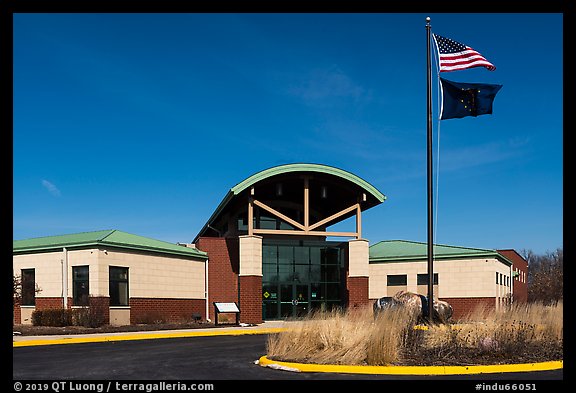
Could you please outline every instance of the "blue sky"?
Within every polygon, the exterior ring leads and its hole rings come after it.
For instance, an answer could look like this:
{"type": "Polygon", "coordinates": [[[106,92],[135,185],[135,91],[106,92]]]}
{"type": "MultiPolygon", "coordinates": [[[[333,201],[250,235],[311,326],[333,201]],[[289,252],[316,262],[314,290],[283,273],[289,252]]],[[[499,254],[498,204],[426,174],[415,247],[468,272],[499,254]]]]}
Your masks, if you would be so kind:
{"type": "MultiPolygon", "coordinates": [[[[563,19],[562,14],[85,14],[14,14],[13,239],[19,239],[113,228],[170,242],[190,242],[231,187],[256,172],[281,164],[309,161],[343,168],[367,180],[387,196],[387,201],[363,214],[364,236],[373,243],[390,239],[426,241],[426,53],[425,16],[431,16],[432,31],[475,48],[498,68],[493,72],[479,68],[441,74],[452,81],[502,84],[492,115],[437,121],[437,80],[434,68],[434,156],[440,131],[440,150],[436,242],[468,247],[530,249],[540,254],[563,246],[563,19]]],[[[333,228],[351,227],[346,221],[333,228]]]]}

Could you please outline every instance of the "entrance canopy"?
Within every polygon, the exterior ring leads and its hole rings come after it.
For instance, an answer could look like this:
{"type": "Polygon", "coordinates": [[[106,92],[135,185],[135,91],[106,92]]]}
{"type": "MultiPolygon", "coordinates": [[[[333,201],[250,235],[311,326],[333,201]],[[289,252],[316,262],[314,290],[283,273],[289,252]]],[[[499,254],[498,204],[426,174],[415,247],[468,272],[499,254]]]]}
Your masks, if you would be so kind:
{"type": "Polygon", "coordinates": [[[231,237],[245,234],[289,236],[293,235],[314,236],[347,236],[361,238],[360,212],[382,203],[387,198],[372,185],[358,176],[344,170],[326,165],[298,163],[277,166],[254,174],[230,189],[195,239],[195,243],[199,237],[231,237]],[[327,227],[355,215],[357,219],[356,232],[325,232],[327,227]]]}

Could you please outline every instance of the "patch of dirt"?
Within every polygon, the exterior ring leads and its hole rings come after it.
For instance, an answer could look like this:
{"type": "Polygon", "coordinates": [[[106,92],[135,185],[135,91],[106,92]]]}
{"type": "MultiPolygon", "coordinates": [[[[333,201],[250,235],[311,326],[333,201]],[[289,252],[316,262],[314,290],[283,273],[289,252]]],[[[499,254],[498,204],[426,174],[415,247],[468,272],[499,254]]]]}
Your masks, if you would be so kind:
{"type": "Polygon", "coordinates": [[[52,335],[66,335],[79,334],[102,333],[131,332],[147,331],[166,330],[191,329],[204,328],[214,328],[234,326],[230,324],[220,324],[216,326],[212,323],[190,322],[188,323],[175,323],[153,324],[144,324],[120,326],[114,326],[106,325],[95,328],[91,328],[79,326],[54,327],[46,326],[18,325],[14,325],[13,330],[23,336],[52,335]]]}
{"type": "Polygon", "coordinates": [[[534,344],[518,346],[513,352],[501,351],[487,351],[474,348],[405,348],[399,360],[395,365],[415,366],[477,365],[517,364],[550,361],[554,361],[563,359],[563,348],[556,345],[540,343],[534,344]]]}

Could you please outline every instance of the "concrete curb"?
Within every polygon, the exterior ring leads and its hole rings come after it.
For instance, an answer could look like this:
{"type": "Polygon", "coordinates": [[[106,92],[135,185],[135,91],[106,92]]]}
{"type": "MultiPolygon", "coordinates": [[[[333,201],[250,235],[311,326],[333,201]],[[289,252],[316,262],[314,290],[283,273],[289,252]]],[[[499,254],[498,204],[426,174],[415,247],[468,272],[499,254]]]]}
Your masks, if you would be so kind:
{"type": "Polygon", "coordinates": [[[172,338],[202,337],[213,336],[263,334],[279,333],[286,328],[248,328],[246,329],[221,329],[198,331],[162,332],[134,333],[108,335],[95,335],[78,337],[73,335],[69,336],[61,336],[54,338],[36,338],[29,336],[25,338],[19,337],[19,341],[13,341],[13,347],[22,347],[52,345],[109,342],[133,340],[165,339],[172,338]]]}
{"type": "Polygon", "coordinates": [[[494,365],[447,366],[372,366],[350,365],[334,365],[312,364],[288,362],[270,360],[266,356],[262,356],[258,361],[259,366],[291,371],[300,372],[348,373],[355,374],[375,374],[398,375],[450,375],[473,374],[501,373],[516,372],[528,372],[554,370],[563,368],[563,360],[536,363],[494,365]]]}

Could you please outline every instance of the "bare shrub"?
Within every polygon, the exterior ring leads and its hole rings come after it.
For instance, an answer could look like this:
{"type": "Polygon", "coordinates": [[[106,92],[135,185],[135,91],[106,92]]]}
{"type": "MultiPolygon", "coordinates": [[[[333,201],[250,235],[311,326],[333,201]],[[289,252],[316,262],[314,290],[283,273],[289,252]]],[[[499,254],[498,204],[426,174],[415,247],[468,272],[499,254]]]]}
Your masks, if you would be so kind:
{"type": "Polygon", "coordinates": [[[560,353],[563,345],[563,305],[560,301],[556,306],[547,306],[541,303],[516,304],[499,310],[482,308],[478,308],[454,326],[443,325],[431,327],[423,342],[425,347],[440,357],[449,353],[453,354],[461,354],[465,351],[483,356],[514,358],[520,356],[524,350],[531,347],[545,348],[556,353],[560,353]]]}

